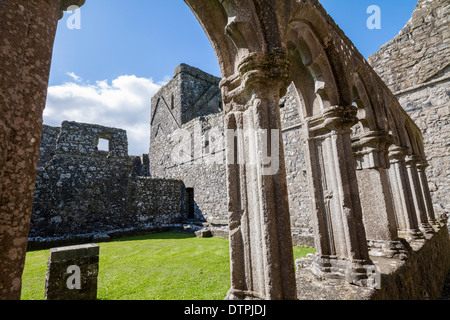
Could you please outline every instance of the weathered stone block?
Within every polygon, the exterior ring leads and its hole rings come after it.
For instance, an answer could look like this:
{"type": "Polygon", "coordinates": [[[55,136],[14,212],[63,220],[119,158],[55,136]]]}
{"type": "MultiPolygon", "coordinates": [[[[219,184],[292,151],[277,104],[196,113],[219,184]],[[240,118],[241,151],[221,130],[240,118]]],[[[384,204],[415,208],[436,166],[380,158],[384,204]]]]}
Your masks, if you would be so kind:
{"type": "Polygon", "coordinates": [[[213,236],[211,231],[209,230],[201,229],[203,230],[199,230],[195,232],[195,234],[197,237],[204,238],[212,237],[213,236]]]}
{"type": "Polygon", "coordinates": [[[88,244],[86,245],[79,245],[66,247],[54,248],[50,250],[50,254],[45,282],[45,300],[96,300],[97,296],[97,281],[99,269],[99,246],[94,244],[88,244]]]}

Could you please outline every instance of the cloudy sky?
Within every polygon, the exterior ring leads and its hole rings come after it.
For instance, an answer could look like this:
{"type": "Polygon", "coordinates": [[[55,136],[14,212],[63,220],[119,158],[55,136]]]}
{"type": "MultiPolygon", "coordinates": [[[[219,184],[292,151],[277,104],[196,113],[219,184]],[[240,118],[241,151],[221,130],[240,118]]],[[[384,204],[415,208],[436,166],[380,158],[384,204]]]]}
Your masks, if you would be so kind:
{"type": "MultiPolygon", "coordinates": [[[[128,133],[130,155],[148,154],[150,124],[150,99],[172,76],[175,67],[181,63],[186,63],[220,77],[219,69],[212,47],[196,19],[183,0],[88,0],[79,12],[68,12],[59,23],[55,43],[46,108],[44,112],[44,124],[58,126],[65,120],[97,124],[125,129],[128,133]]],[[[322,0],[321,3],[365,57],[378,51],[379,47],[394,37],[410,18],[417,0],[322,0]],[[372,4],[380,7],[381,29],[368,29],[367,21],[374,13],[366,11],[372,4]]]]}

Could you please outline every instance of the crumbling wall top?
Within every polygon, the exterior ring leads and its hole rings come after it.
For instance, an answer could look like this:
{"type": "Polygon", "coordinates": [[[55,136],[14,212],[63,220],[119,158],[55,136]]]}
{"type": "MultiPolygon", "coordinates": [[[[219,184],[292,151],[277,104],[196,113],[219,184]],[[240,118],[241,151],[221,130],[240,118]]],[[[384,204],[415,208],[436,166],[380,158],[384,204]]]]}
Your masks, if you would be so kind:
{"type": "Polygon", "coordinates": [[[443,76],[447,73],[450,63],[450,21],[448,18],[450,11],[450,2],[443,0],[420,0],[411,18],[396,37],[382,46],[380,51],[369,57],[368,60],[377,73],[381,75],[382,79],[390,88],[394,93],[423,84],[443,76]]]}
{"type": "Polygon", "coordinates": [[[91,156],[107,156],[113,158],[120,158],[128,156],[128,147],[127,134],[125,130],[89,124],[66,121],[62,123],[61,130],[57,143],[56,152],[58,154],[86,155],[91,156]],[[108,142],[109,146],[108,150],[99,150],[99,142],[101,138],[108,142]]]}
{"type": "Polygon", "coordinates": [[[176,67],[174,74],[175,78],[177,76],[181,73],[190,75],[198,79],[207,81],[219,85],[221,78],[214,76],[199,69],[183,63],[176,67]]]}

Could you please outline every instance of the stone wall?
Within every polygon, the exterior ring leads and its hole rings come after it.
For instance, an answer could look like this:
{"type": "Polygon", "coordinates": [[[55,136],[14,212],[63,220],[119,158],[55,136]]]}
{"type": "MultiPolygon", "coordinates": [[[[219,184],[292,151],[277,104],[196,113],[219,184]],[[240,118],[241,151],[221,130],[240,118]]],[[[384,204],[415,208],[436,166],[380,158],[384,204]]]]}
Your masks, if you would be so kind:
{"type": "Polygon", "coordinates": [[[295,245],[301,245],[314,246],[314,240],[313,231],[311,223],[311,210],[310,191],[306,172],[305,139],[298,106],[295,100],[292,92],[289,87],[288,92],[282,100],[280,107],[284,147],[289,201],[289,207],[291,218],[291,226],[293,241],[295,245]]]}
{"type": "Polygon", "coordinates": [[[138,232],[162,228],[179,223],[185,211],[185,189],[182,181],[154,179],[145,174],[145,163],[141,163],[147,156],[137,157],[127,156],[127,136],[125,131],[118,129],[72,122],[64,122],[60,128],[44,126],[41,148],[41,159],[51,159],[42,162],[38,170],[29,238],[31,247],[36,243],[62,240],[107,238],[112,235],[127,232],[138,232]],[[97,150],[98,138],[109,139],[109,150],[97,150]],[[55,139],[55,131],[60,132],[55,139]],[[55,154],[51,158],[48,154],[55,154]]]}
{"type": "Polygon", "coordinates": [[[226,176],[226,169],[224,163],[224,147],[220,138],[223,138],[223,115],[219,113],[197,118],[168,133],[161,137],[155,133],[156,129],[153,125],[150,153],[150,172],[153,177],[182,180],[187,188],[192,188],[194,192],[194,201],[195,218],[200,221],[207,222],[214,225],[215,234],[219,235],[225,232],[222,227],[228,223],[226,176]],[[219,134],[216,141],[212,141],[211,128],[219,134]],[[177,157],[174,152],[178,150],[178,154],[185,152],[184,156],[177,157]],[[156,153],[154,149],[160,150],[156,153]]]}
{"type": "Polygon", "coordinates": [[[450,2],[443,0],[420,0],[411,19],[395,38],[381,47],[380,51],[367,59],[383,80],[391,89],[409,115],[421,129],[424,137],[425,150],[429,164],[427,172],[435,210],[437,214],[450,214],[450,203],[447,198],[450,193],[450,81],[450,19],[450,2]]]}
{"type": "Polygon", "coordinates": [[[39,155],[38,168],[42,168],[46,166],[49,161],[53,158],[56,153],[56,143],[62,128],[49,126],[47,125],[43,125],[43,129],[40,147],[39,155]]]}
{"type": "MultiPolygon", "coordinates": [[[[187,217],[186,188],[193,188],[195,219],[208,223],[215,235],[226,236],[228,217],[222,104],[218,78],[183,63],[176,68],[173,79],[152,98],[150,154],[140,157],[127,157],[126,132],[122,130],[65,122],[62,129],[45,126],[42,141],[31,236],[38,236],[39,232],[54,235],[71,232],[93,233],[95,229],[114,230],[139,225],[148,227],[171,224],[175,215],[177,220],[187,217]],[[99,137],[110,142],[110,150],[101,152],[96,149],[99,137]],[[82,226],[91,226],[84,230],[71,230],[71,220],[82,226]],[[178,200],[166,202],[174,196],[178,200]],[[44,201],[44,195],[52,195],[44,201]],[[63,221],[66,227],[59,228],[63,221]]],[[[437,213],[450,213],[448,201],[450,151],[448,69],[448,5],[443,1],[421,1],[412,18],[397,37],[382,47],[369,61],[385,82],[390,86],[405,109],[423,131],[426,150],[430,164],[428,175],[437,213]]],[[[290,89],[280,103],[293,240],[295,244],[313,246],[313,232],[310,221],[310,196],[306,172],[303,129],[298,106],[290,89]]]]}
{"type": "MultiPolygon", "coordinates": [[[[193,188],[195,200],[195,215],[198,220],[207,222],[215,236],[227,236],[228,213],[226,179],[224,134],[223,130],[224,116],[221,107],[221,97],[218,85],[220,80],[195,68],[183,64],[176,68],[174,78],[152,98],[152,112],[150,158],[150,172],[153,177],[183,180],[187,188],[193,188]],[[174,109],[163,101],[175,101],[174,109]],[[180,119],[179,123],[174,119],[180,119]]],[[[303,150],[302,126],[293,94],[290,89],[281,102],[281,115],[285,148],[286,163],[293,239],[295,244],[313,246],[313,236],[309,215],[310,210],[309,191],[306,176],[305,156],[303,150]]]]}
{"type": "MultiPolygon", "coordinates": [[[[450,143],[450,94],[448,89],[450,49],[449,42],[448,13],[450,6],[445,0],[433,1],[420,0],[411,19],[397,37],[383,46],[380,51],[369,58],[369,62],[393,91],[403,107],[423,132],[426,152],[430,166],[427,172],[435,209],[438,215],[443,213],[450,214],[450,204],[446,198],[450,191],[450,143]]],[[[197,217],[222,227],[226,225],[227,215],[225,176],[225,167],[221,165],[211,165],[211,159],[217,158],[217,154],[212,155],[205,151],[208,147],[223,151],[223,146],[213,147],[207,133],[212,128],[216,128],[220,133],[223,129],[223,115],[221,108],[219,88],[213,89],[219,83],[219,79],[206,74],[199,70],[184,64],[176,68],[174,78],[152,98],[152,111],[150,159],[150,170],[153,175],[162,178],[180,179],[195,190],[196,212],[197,217]],[[175,164],[171,158],[173,149],[184,140],[191,142],[187,149],[190,154],[190,160],[175,164]],[[174,101],[173,105],[164,101],[174,101]]],[[[288,89],[287,93],[280,103],[286,165],[292,233],[295,244],[314,246],[313,233],[310,221],[311,202],[306,172],[303,129],[298,107],[292,90],[288,89]]]]}

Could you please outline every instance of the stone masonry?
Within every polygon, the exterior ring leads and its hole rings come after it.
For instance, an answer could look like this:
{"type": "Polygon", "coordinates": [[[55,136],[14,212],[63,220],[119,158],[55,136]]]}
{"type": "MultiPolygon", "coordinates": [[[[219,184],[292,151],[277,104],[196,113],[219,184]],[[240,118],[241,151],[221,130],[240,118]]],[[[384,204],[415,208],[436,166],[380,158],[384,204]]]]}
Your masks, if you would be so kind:
{"type": "MultiPolygon", "coordinates": [[[[226,168],[222,165],[225,159],[224,151],[223,116],[218,88],[214,89],[204,84],[208,78],[211,84],[217,83],[221,80],[188,65],[182,64],[175,71],[174,78],[152,98],[152,120],[150,156],[151,173],[156,177],[180,179],[195,190],[196,214],[198,218],[207,222],[215,235],[227,236],[226,191],[224,181],[226,168]],[[186,159],[174,164],[171,153],[180,141],[189,143],[187,150],[192,154],[186,159]],[[176,114],[184,119],[179,127],[169,114],[176,114]],[[189,135],[183,135],[176,129],[181,129],[189,135]],[[163,101],[175,101],[170,106],[163,101]]],[[[435,210],[438,214],[449,213],[447,195],[450,191],[449,179],[450,171],[449,118],[450,110],[448,86],[449,70],[448,19],[447,15],[450,6],[444,1],[420,1],[411,19],[397,37],[382,47],[380,51],[368,59],[383,79],[391,88],[402,105],[423,131],[426,152],[430,165],[427,171],[435,210]]],[[[285,150],[292,235],[295,244],[313,246],[313,232],[310,219],[310,197],[306,172],[304,148],[305,139],[298,107],[290,86],[287,93],[280,102],[283,139],[285,150]]]]}
{"type": "Polygon", "coordinates": [[[117,235],[136,232],[149,232],[178,224],[182,218],[185,211],[185,189],[182,181],[167,179],[155,179],[148,176],[148,169],[145,164],[146,155],[140,157],[128,156],[127,136],[125,130],[65,121],[60,128],[44,126],[40,156],[40,163],[37,176],[29,238],[30,247],[47,246],[55,243],[89,241],[108,238],[117,235]],[[98,142],[102,138],[109,141],[109,150],[97,150],[98,142]]]}
{"type": "MultiPolygon", "coordinates": [[[[150,171],[153,177],[183,180],[187,188],[193,188],[195,197],[195,215],[198,220],[206,222],[212,232],[216,236],[228,237],[228,221],[225,154],[224,114],[221,108],[222,102],[218,85],[221,80],[198,69],[181,63],[175,70],[174,77],[152,97],[151,144],[149,153],[150,171]],[[174,100],[174,105],[165,102],[174,100]]],[[[280,102],[287,175],[293,239],[296,245],[314,246],[313,234],[309,216],[310,208],[309,190],[306,175],[305,155],[303,149],[304,138],[298,108],[290,88],[287,94],[280,102]]]]}
{"type": "Polygon", "coordinates": [[[225,179],[226,171],[224,163],[224,144],[219,145],[223,140],[223,122],[221,93],[218,86],[220,79],[184,64],[181,64],[175,71],[174,78],[161,89],[152,99],[151,133],[149,157],[150,163],[150,170],[152,177],[182,180],[187,188],[194,188],[194,214],[198,221],[207,221],[219,224],[227,224],[228,215],[227,206],[227,195],[225,179]],[[217,141],[210,144],[208,134],[210,129],[214,129],[217,141]],[[185,152],[178,161],[172,161],[177,149],[179,154],[185,152]],[[214,145],[218,147],[214,150],[214,145]]]}
{"type": "Polygon", "coordinates": [[[45,281],[45,300],[97,300],[97,295],[99,264],[99,260],[100,246],[93,244],[86,244],[66,247],[51,248],[47,266],[47,271],[45,281]]]}
{"type": "Polygon", "coordinates": [[[429,164],[427,171],[435,211],[439,214],[450,214],[450,202],[448,198],[450,191],[450,30],[450,2],[443,0],[420,0],[410,20],[395,38],[381,47],[380,51],[367,59],[382,79],[390,88],[401,104],[422,131],[424,139],[425,150],[429,164]]]}

